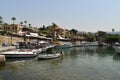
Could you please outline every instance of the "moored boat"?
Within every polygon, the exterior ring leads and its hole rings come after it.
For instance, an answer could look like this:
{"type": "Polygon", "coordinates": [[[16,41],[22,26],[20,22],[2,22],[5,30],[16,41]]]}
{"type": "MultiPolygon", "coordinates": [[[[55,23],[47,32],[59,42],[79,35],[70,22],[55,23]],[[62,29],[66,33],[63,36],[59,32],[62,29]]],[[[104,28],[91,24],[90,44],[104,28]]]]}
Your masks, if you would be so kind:
{"type": "Polygon", "coordinates": [[[42,60],[53,59],[61,57],[63,54],[62,52],[58,52],[57,50],[57,52],[53,49],[55,48],[48,48],[45,52],[41,52],[38,56],[38,59],[42,60]]]}
{"type": "Polygon", "coordinates": [[[120,53],[120,46],[113,46],[114,50],[118,53],[120,53]]]}
{"type": "Polygon", "coordinates": [[[62,55],[60,53],[56,53],[54,54],[42,54],[38,55],[38,59],[42,60],[53,59],[60,57],[62,55]]]}
{"type": "Polygon", "coordinates": [[[25,58],[26,56],[26,58],[30,57],[34,57],[38,55],[37,54],[36,50],[24,49],[16,49],[14,50],[10,50],[1,52],[1,55],[5,55],[6,58],[16,58],[14,57],[21,58],[25,58]]]}

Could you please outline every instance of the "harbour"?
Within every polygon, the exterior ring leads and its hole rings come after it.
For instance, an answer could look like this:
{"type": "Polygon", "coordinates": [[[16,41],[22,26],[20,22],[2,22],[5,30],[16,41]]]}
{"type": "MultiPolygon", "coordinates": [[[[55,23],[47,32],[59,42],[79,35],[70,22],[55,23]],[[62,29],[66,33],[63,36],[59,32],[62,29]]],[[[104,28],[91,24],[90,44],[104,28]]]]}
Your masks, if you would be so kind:
{"type": "Polygon", "coordinates": [[[65,54],[63,57],[49,60],[39,60],[36,58],[28,58],[30,59],[24,58],[20,58],[22,59],[17,58],[7,59],[6,64],[1,66],[0,67],[0,79],[3,80],[34,80],[32,79],[37,80],[75,80],[119,80],[120,78],[120,68],[119,70],[120,64],[120,55],[116,53],[114,49],[111,47],[102,47],[92,46],[94,47],[89,46],[87,47],[74,47],[67,49],[62,49],[62,50],[65,54]]]}
{"type": "Polygon", "coordinates": [[[70,0],[26,0],[22,1],[12,0],[1,0],[0,5],[1,10],[0,21],[0,80],[120,80],[120,28],[119,17],[120,9],[119,11],[120,4],[119,0],[114,1],[112,0],[74,0],[76,1],[70,0]]]}

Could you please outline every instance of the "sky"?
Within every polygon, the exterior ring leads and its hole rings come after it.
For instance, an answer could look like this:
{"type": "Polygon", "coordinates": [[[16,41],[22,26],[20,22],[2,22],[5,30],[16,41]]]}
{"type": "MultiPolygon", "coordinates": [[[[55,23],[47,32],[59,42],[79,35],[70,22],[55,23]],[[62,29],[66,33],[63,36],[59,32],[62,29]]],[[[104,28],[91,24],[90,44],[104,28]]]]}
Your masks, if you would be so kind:
{"type": "Polygon", "coordinates": [[[0,0],[0,16],[4,17],[3,18],[3,21],[8,23],[11,24],[12,22],[11,18],[14,17],[16,17],[16,19],[15,23],[18,24],[21,22],[27,21],[28,24],[32,24],[32,26],[38,27],[42,27],[42,25],[46,25],[47,26],[52,25],[53,22],[59,26],[65,29],[76,29],[79,31],[93,32],[102,31],[111,31],[114,27],[115,31],[120,31],[120,0],[0,0]]]}

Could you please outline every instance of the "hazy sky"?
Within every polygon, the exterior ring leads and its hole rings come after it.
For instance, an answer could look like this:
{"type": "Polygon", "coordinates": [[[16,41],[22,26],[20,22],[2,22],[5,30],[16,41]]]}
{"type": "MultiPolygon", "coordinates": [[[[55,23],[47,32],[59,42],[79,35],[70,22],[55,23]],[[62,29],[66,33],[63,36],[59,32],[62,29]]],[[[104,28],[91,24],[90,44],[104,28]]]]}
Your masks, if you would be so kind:
{"type": "Polygon", "coordinates": [[[29,25],[30,22],[33,26],[42,27],[40,26],[45,25],[47,26],[52,24],[52,22],[53,22],[65,29],[72,29],[72,28],[76,29],[80,31],[90,31],[95,32],[99,30],[107,31],[111,31],[112,27],[113,28],[117,31],[120,31],[120,0],[0,0],[0,16],[2,16],[3,17],[5,22],[10,23],[12,23],[11,17],[15,17],[18,19],[14,22],[17,23],[27,20],[29,25]]]}

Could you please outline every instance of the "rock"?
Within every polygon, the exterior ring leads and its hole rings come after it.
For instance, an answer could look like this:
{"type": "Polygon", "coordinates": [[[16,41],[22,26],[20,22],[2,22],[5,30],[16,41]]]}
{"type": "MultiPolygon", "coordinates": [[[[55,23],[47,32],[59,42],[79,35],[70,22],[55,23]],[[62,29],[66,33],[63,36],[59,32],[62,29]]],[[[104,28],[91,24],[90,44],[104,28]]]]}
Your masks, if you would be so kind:
{"type": "Polygon", "coordinates": [[[6,61],[5,55],[0,55],[0,64],[7,62],[6,61]]]}

